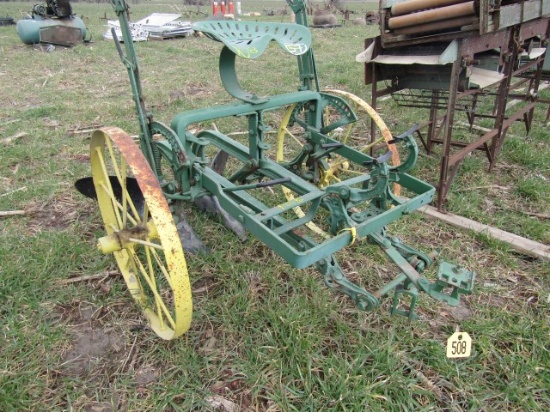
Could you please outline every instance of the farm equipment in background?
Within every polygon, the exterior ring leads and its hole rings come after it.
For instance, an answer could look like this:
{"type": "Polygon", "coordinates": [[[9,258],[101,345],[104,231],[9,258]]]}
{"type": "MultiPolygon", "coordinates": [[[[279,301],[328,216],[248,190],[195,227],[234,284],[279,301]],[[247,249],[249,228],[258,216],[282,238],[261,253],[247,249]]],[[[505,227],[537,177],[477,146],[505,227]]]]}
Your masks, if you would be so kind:
{"type": "Polygon", "coordinates": [[[153,119],[144,103],[139,67],[128,21],[128,6],[124,0],[112,0],[122,30],[123,46],[114,35],[120,57],[128,71],[140,129],[138,146],[128,134],[116,127],[105,127],[94,132],[91,141],[92,178],[81,179],[76,185],[82,193],[97,200],[107,234],[98,240],[99,251],[114,256],[130,291],[154,331],[163,339],[172,339],[188,331],[192,315],[192,295],[180,233],[184,243],[202,244],[186,224],[180,206],[186,202],[219,214],[227,226],[241,237],[250,232],[296,269],[314,266],[322,275],[326,285],[348,295],[360,310],[371,310],[378,307],[382,298],[394,291],[392,312],[414,318],[417,296],[421,292],[452,305],[458,305],[460,294],[472,292],[475,273],[441,260],[435,281],[430,281],[422,273],[435,262],[433,257],[412,248],[387,232],[388,225],[431,201],[435,190],[432,186],[408,174],[416,161],[418,149],[413,137],[415,128],[394,137],[378,114],[360,98],[342,91],[320,90],[304,0],[287,0],[296,17],[296,24],[238,21],[206,21],[194,23],[193,29],[222,44],[219,62],[221,82],[234,102],[181,112],[174,117],[169,126],[153,119]],[[262,55],[272,40],[297,60],[299,76],[296,91],[272,96],[262,96],[242,89],[237,76],[237,58],[256,59],[262,55]],[[401,272],[378,291],[369,292],[346,277],[333,254],[365,238],[380,246],[401,272]],[[202,128],[213,122],[240,122],[247,133],[243,140],[234,139],[217,128],[202,128]],[[378,132],[371,137],[361,116],[367,116],[378,125],[378,132]],[[397,146],[406,153],[402,162],[398,155],[397,146]]]}
{"type": "MultiPolygon", "coordinates": [[[[135,22],[129,22],[132,32],[132,37],[133,41],[163,40],[189,36],[193,34],[190,21],[180,21],[181,14],[171,13],[153,13],[148,16],[135,22]]],[[[107,20],[107,29],[102,37],[107,40],[113,40],[113,36],[112,31],[113,29],[118,38],[123,37],[120,28],[120,24],[118,20],[107,20]]]]}
{"type": "Polygon", "coordinates": [[[87,40],[87,30],[83,20],[73,14],[72,7],[68,0],[47,0],[45,4],[38,4],[33,6],[32,11],[31,18],[22,19],[17,22],[17,32],[21,40],[26,44],[37,44],[41,43],[72,47],[87,40]]]}
{"type": "Polygon", "coordinates": [[[450,41],[461,38],[476,37],[497,32],[535,20],[550,15],[550,0],[480,0],[476,1],[466,0],[380,0],[380,32],[382,48],[387,48],[450,41]]]}
{"type": "Polygon", "coordinates": [[[8,16],[4,17],[0,17],[0,26],[2,26],[15,25],[16,24],[14,19],[11,17],[8,16]]]}
{"type": "Polygon", "coordinates": [[[366,40],[365,50],[357,56],[357,61],[365,63],[365,84],[371,85],[372,95],[371,106],[377,108],[377,99],[390,94],[398,105],[409,108],[423,108],[429,111],[428,118],[416,132],[428,154],[435,154],[437,146],[441,146],[440,172],[435,203],[440,210],[444,208],[448,193],[463,161],[475,151],[486,153],[490,170],[494,167],[501,151],[509,128],[516,122],[524,122],[527,134],[530,130],[535,106],[539,97],[539,88],[545,69],[544,62],[550,36],[550,0],[407,0],[380,0],[380,35],[366,40]],[[467,138],[453,137],[456,112],[464,112],[471,132],[467,138]],[[487,128],[487,119],[492,119],[492,127],[487,128]],[[513,99],[523,104],[509,104],[513,99]],[[472,136],[477,131],[483,131],[477,136],[472,136]]]}

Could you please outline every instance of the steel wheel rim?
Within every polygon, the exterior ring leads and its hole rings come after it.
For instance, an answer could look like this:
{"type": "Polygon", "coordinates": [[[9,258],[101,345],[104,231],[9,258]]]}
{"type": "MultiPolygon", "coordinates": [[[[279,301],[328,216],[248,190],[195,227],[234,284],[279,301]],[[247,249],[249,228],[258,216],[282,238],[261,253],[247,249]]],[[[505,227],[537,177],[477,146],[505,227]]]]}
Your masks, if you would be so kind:
{"type": "Polygon", "coordinates": [[[192,315],[192,305],[191,292],[186,263],[180,239],[167,203],[157,179],[140,150],[128,134],[117,128],[104,128],[93,133],[91,145],[91,155],[92,173],[100,211],[108,235],[99,240],[98,247],[105,253],[113,253],[130,293],[144,314],[150,326],[159,337],[168,340],[179,337],[189,329],[192,315]],[[143,195],[142,211],[128,191],[127,178],[135,178],[143,195]],[[120,187],[120,193],[116,193],[109,177],[113,172],[120,187]]]}
{"type": "MultiPolygon", "coordinates": [[[[373,119],[381,134],[381,138],[392,152],[392,165],[397,167],[400,163],[400,158],[395,144],[389,142],[394,138],[383,120],[373,108],[361,98],[351,93],[334,89],[326,89],[324,92],[345,97],[351,100],[355,111],[360,109],[373,119]]],[[[301,144],[288,128],[291,117],[297,105],[295,104],[288,107],[281,121],[277,134],[277,140],[276,161],[281,162],[285,161],[284,151],[285,139],[287,136],[301,144]]],[[[322,184],[324,186],[329,185],[329,178],[335,178],[335,167],[341,167],[340,160],[336,160],[325,173],[322,184]]],[[[305,225],[315,233],[325,238],[329,238],[330,235],[314,223],[310,222],[305,225]]],[[[353,128],[353,123],[346,126],[345,130],[341,139],[342,143],[348,144],[348,140],[353,128]]],[[[293,192],[286,187],[282,187],[283,192],[287,200],[291,201],[295,198],[293,192]]],[[[304,212],[299,206],[292,209],[297,216],[300,219],[305,216],[304,212]]],[[[400,194],[400,186],[394,183],[394,192],[398,197],[400,194]]]]}

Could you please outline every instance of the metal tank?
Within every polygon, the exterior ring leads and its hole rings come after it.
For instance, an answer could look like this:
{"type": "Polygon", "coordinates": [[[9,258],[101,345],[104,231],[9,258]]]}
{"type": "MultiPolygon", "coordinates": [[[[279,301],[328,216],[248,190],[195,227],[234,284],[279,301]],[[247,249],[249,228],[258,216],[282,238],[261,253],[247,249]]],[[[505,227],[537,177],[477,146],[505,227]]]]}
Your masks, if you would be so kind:
{"type": "Polygon", "coordinates": [[[72,14],[72,9],[69,2],[65,0],[48,0],[46,5],[37,5],[33,6],[31,18],[23,19],[18,21],[16,26],[18,35],[25,44],[32,44],[45,43],[66,46],[73,46],[86,40],[87,30],[83,20],[72,14]]]}

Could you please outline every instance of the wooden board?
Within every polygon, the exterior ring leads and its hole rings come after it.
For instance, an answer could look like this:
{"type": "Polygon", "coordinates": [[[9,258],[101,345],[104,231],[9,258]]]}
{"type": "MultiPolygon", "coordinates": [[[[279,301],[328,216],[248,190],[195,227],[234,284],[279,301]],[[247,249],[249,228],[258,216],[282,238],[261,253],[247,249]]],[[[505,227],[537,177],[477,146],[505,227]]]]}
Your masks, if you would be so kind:
{"type": "Polygon", "coordinates": [[[526,255],[538,258],[544,260],[550,260],[550,246],[545,245],[499,229],[447,212],[445,213],[439,211],[433,207],[428,205],[417,210],[428,217],[437,219],[454,226],[484,234],[490,237],[507,243],[516,250],[526,255]]]}

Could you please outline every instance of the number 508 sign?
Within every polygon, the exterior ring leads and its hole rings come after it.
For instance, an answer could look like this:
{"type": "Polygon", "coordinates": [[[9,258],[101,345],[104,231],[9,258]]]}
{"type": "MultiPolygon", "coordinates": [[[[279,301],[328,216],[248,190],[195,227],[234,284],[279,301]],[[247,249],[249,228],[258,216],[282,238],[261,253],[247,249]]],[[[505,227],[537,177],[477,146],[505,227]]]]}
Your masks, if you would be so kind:
{"type": "Polygon", "coordinates": [[[447,350],[446,354],[448,358],[453,358],[470,357],[472,341],[469,335],[465,332],[460,332],[456,331],[452,336],[448,338],[447,343],[447,350]]]}

